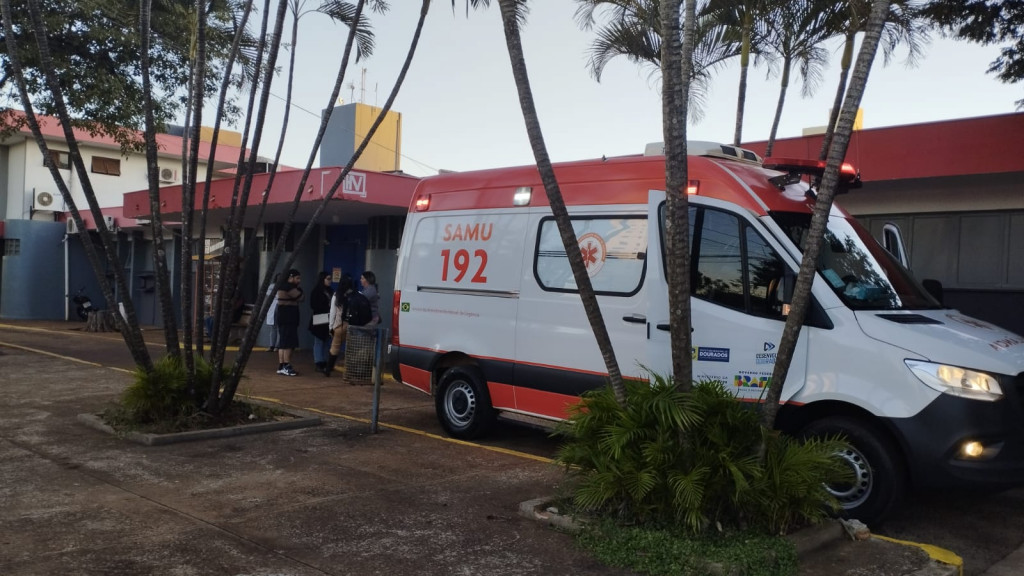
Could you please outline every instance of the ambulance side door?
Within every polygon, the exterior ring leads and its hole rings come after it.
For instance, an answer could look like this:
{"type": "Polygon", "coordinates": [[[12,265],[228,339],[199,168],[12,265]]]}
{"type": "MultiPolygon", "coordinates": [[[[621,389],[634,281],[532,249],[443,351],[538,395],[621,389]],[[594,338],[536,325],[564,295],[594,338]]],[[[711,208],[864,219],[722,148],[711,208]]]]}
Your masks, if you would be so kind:
{"type": "MultiPolygon", "coordinates": [[[[760,224],[751,217],[733,212],[729,204],[712,199],[691,197],[689,213],[691,267],[691,337],[694,380],[718,380],[742,400],[756,401],[762,397],[770,381],[785,321],[781,296],[786,268],[795,269],[795,263],[786,263],[779,245],[761,230],[760,224]]],[[[649,353],[652,367],[664,374],[671,373],[671,356],[668,326],[668,300],[663,246],[665,208],[663,192],[652,192],[650,205],[651,233],[649,244],[658,248],[650,253],[650,293],[648,319],[652,324],[649,353]]],[[[805,329],[799,339],[788,377],[789,382],[802,383],[806,375],[807,341],[805,329]]],[[[789,388],[789,396],[799,388],[798,384],[789,388]]]]}
{"type": "MultiPolygon", "coordinates": [[[[575,403],[582,392],[603,386],[607,381],[607,370],[582,303],[555,220],[548,209],[533,212],[525,257],[522,268],[523,280],[516,326],[516,407],[521,412],[547,417],[565,418],[567,405],[575,403]]],[[[637,375],[646,349],[645,277],[648,225],[645,206],[598,206],[573,208],[570,213],[574,233],[598,302],[620,369],[625,376],[637,375]]]]}

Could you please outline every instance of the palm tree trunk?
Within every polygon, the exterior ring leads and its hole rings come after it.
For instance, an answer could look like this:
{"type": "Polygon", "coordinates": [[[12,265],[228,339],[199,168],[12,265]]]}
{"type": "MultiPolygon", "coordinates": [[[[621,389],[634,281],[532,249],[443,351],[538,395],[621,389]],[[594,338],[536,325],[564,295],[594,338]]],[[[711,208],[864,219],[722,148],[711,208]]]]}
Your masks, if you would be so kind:
{"type": "MultiPolygon", "coordinates": [[[[295,250],[286,261],[284,268],[290,268],[298,256],[299,249],[305,244],[315,227],[321,214],[366,148],[393,105],[405,80],[418,46],[425,20],[429,11],[430,0],[422,0],[421,13],[402,68],[385,104],[347,164],[317,207],[303,233],[295,243],[295,250]]],[[[325,133],[330,114],[325,114],[321,121],[321,126],[313,145],[311,155],[293,201],[293,205],[285,226],[285,235],[292,223],[310,170],[314,155],[325,133]]],[[[232,369],[232,377],[225,386],[221,401],[222,405],[229,403],[237,387],[242,371],[248,358],[248,354],[238,354],[232,369]]],[[[331,96],[331,103],[335,102],[339,93],[354,35],[353,31],[349,39],[334,91],[331,96]]],[[[271,269],[275,269],[275,264],[281,254],[280,242],[271,259],[271,269]]],[[[357,4],[357,14],[354,22],[358,22],[363,0],[357,4]]],[[[268,276],[264,281],[263,292],[267,289],[268,276]]],[[[269,306],[269,299],[263,305],[264,309],[269,306]]],[[[254,329],[251,322],[249,330],[254,329]]],[[[261,315],[267,312],[263,309],[261,315]]]]}
{"type": "Polygon", "coordinates": [[[865,36],[857,60],[828,155],[826,167],[817,196],[789,314],[778,349],[776,362],[762,412],[762,423],[768,427],[774,427],[783,388],[809,304],[811,287],[816,274],[816,265],[821,245],[838,182],[839,169],[845,157],[856,116],[864,91],[873,60],[877,52],[882,30],[889,12],[890,0],[874,0],[871,13],[865,31],[865,36]]]}
{"type": "Polygon", "coordinates": [[[178,356],[180,352],[175,314],[177,309],[173,304],[160,209],[157,150],[155,119],[153,111],[152,86],[150,75],[150,57],[151,35],[150,17],[151,13],[151,0],[143,0],[139,7],[140,57],[140,70],[142,81],[144,100],[145,124],[144,135],[151,217],[151,231],[155,242],[154,259],[156,278],[156,287],[161,309],[166,350],[169,355],[178,356]]]}
{"type": "Polygon", "coordinates": [[[499,0],[499,4],[509,56],[530,143],[540,174],[584,308],[603,358],[616,399],[620,405],[625,406],[626,394],[622,377],[593,287],[583,261],[581,251],[546,149],[529,82],[519,31],[518,10],[521,0],[499,0]]]}
{"type": "MultiPolygon", "coordinates": [[[[103,224],[103,218],[74,134],[69,113],[55,76],[53,60],[46,41],[47,35],[43,25],[38,0],[29,0],[28,6],[35,35],[39,52],[40,69],[44,72],[46,86],[50,90],[69,150],[69,157],[80,179],[82,189],[91,213],[97,224],[98,232],[107,262],[112,265],[115,283],[120,293],[130,294],[109,232],[103,224]]],[[[2,13],[9,60],[29,126],[44,158],[49,158],[48,148],[34,113],[14,37],[10,0],[2,0],[2,13]]],[[[105,273],[103,265],[66,184],[56,167],[49,163],[50,172],[68,207],[76,224],[82,232],[80,236],[87,259],[99,283],[107,304],[114,310],[118,305],[105,273]]],[[[145,370],[152,370],[152,361],[138,325],[134,305],[129,297],[124,302],[126,321],[120,323],[122,336],[136,364],[145,370]]]]}
{"type": "MultiPolygon", "coordinates": [[[[251,149],[242,182],[236,176],[230,203],[229,223],[224,232],[224,250],[214,312],[216,329],[211,350],[212,379],[210,397],[221,390],[220,379],[226,353],[227,336],[230,329],[232,305],[236,299],[241,268],[241,236],[246,210],[254,176],[254,171],[266,118],[266,112],[280,48],[282,35],[288,7],[287,2],[279,2],[269,43],[269,50],[264,76],[260,90],[255,124],[252,128],[253,139],[249,145],[251,149]]],[[[233,393],[226,399],[222,396],[216,403],[208,402],[209,406],[218,412],[229,404],[233,393]]],[[[252,106],[254,101],[251,97],[248,118],[252,118],[252,106]]],[[[244,153],[244,148],[240,153],[240,158],[244,153]]]]}
{"type": "MultiPolygon", "coordinates": [[[[226,406],[231,400],[240,380],[249,358],[259,330],[264,321],[272,299],[266,297],[273,271],[276,270],[283,250],[282,243],[278,243],[271,255],[268,265],[268,274],[264,276],[259,288],[252,318],[242,338],[242,342],[219,402],[226,406]]],[[[365,0],[357,0],[349,35],[342,53],[342,57],[329,103],[322,117],[320,126],[311,146],[307,163],[297,189],[297,195],[304,189],[333,110],[333,103],[337,101],[347,69],[355,39],[355,27],[361,19],[365,0]]],[[[407,56],[407,60],[393,94],[397,94],[397,89],[403,81],[416,46],[422,27],[422,20],[414,36],[413,44],[407,56]]],[[[343,180],[376,129],[379,122],[373,126],[364,144],[353,156],[349,164],[339,177],[338,183],[343,180]]],[[[289,233],[298,204],[297,196],[285,225],[282,236],[289,233]]],[[[262,222],[268,198],[265,194],[255,221],[262,222]]],[[[247,247],[247,260],[253,261],[255,246],[251,245],[247,247]]],[[[274,168],[268,180],[267,190],[271,189],[276,173],[274,168]]],[[[329,201],[337,188],[337,183],[323,201],[329,201]]],[[[294,256],[286,261],[285,269],[289,268],[294,260],[294,256]]],[[[315,222],[321,212],[322,207],[314,215],[311,221],[315,222]]],[[[393,95],[383,112],[389,111],[393,95]]],[[[304,241],[305,235],[296,245],[301,246],[304,241]]]]}
{"type": "Polygon", "coordinates": [[[742,33],[740,60],[740,76],[737,103],[737,110],[733,143],[736,146],[740,146],[742,142],[742,132],[750,57],[751,47],[751,29],[753,25],[752,20],[753,16],[748,10],[744,17],[744,21],[742,33]]]}
{"type": "Polygon", "coordinates": [[[791,63],[788,57],[784,62],[779,96],[776,110],[765,153],[765,157],[771,156],[785,102],[786,95],[790,76],[791,63]]]}
{"type": "Polygon", "coordinates": [[[687,185],[688,175],[686,132],[689,87],[695,25],[695,0],[685,0],[686,13],[680,31],[680,0],[663,0],[661,4],[662,50],[662,89],[666,184],[666,216],[665,229],[666,275],[670,316],[670,334],[673,380],[676,386],[685,391],[692,388],[691,319],[690,298],[690,259],[687,185]]]}
{"type": "Polygon", "coordinates": [[[833,105],[827,125],[819,155],[819,160],[826,160],[843,102],[843,96],[846,90],[847,82],[852,61],[853,48],[855,41],[855,33],[847,33],[841,63],[840,79],[833,105]]]}
{"type": "MultiPolygon", "coordinates": [[[[203,105],[205,101],[207,4],[205,0],[196,0],[194,6],[196,19],[193,52],[195,56],[190,75],[189,100],[191,118],[185,129],[189,137],[183,139],[183,148],[187,140],[190,146],[189,153],[182,155],[182,254],[180,287],[183,333],[188,392],[190,396],[195,396],[195,363],[193,351],[193,266],[192,255],[194,251],[192,235],[195,209],[196,176],[190,164],[198,159],[198,153],[203,105]]],[[[211,156],[210,166],[214,161],[211,156]]]]}

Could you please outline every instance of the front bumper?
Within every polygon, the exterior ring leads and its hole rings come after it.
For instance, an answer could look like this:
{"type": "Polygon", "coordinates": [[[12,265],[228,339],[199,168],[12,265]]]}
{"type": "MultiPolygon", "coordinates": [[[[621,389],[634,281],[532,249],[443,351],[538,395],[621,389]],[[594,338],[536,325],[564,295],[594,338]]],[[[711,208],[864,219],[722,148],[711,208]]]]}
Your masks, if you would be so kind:
{"type": "Polygon", "coordinates": [[[1015,377],[999,376],[1004,396],[1000,400],[989,402],[942,394],[914,417],[888,420],[901,439],[913,484],[926,488],[943,488],[968,485],[977,485],[1001,488],[1024,485],[1024,372],[1015,377]],[[979,458],[966,458],[961,455],[961,447],[968,441],[981,442],[986,448],[986,454],[979,458]]]}

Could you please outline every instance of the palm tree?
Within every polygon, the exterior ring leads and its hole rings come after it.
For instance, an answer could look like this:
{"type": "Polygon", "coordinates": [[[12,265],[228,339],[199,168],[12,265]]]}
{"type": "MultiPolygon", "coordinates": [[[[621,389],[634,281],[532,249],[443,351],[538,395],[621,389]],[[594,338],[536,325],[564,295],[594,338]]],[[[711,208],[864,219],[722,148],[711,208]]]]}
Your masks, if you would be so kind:
{"type": "Polygon", "coordinates": [[[824,67],[827,62],[827,52],[820,44],[836,33],[838,17],[841,13],[835,3],[827,0],[791,0],[778,3],[766,18],[766,35],[763,47],[765,52],[775,57],[780,64],[780,92],[765,155],[770,156],[775,141],[794,64],[802,80],[802,94],[809,97],[821,81],[824,67]]]}
{"type": "Polygon", "coordinates": [[[738,32],[739,38],[740,76],[737,100],[737,110],[733,144],[739,146],[742,141],[742,132],[750,59],[752,55],[757,55],[764,32],[765,20],[764,16],[774,8],[770,0],[711,0],[708,9],[717,21],[738,32]]]}
{"type": "Polygon", "coordinates": [[[662,0],[660,26],[665,40],[662,46],[663,127],[665,146],[666,196],[666,272],[670,317],[670,337],[673,375],[675,384],[686,392],[692,388],[690,281],[688,199],[686,191],[688,180],[686,129],[688,97],[697,18],[695,0],[686,0],[680,35],[680,0],[662,0]]]}
{"type": "MultiPolygon", "coordinates": [[[[578,5],[575,16],[578,25],[585,30],[595,29],[597,37],[589,49],[588,69],[598,82],[607,64],[616,57],[622,56],[631,62],[650,67],[653,73],[661,72],[662,46],[660,0],[577,0],[578,5]],[[599,25],[599,12],[607,15],[607,21],[599,25]]],[[[709,92],[712,71],[740,53],[740,45],[733,30],[720,21],[708,3],[695,20],[695,37],[688,81],[690,85],[688,108],[695,121],[701,120],[704,100],[709,92]]]]}
{"type": "MultiPolygon", "coordinates": [[[[98,229],[98,235],[106,262],[119,263],[111,233],[106,226],[73,132],[71,117],[56,76],[54,62],[49,47],[38,0],[28,0],[28,9],[32,30],[36,39],[36,48],[41,71],[68,144],[69,157],[81,182],[82,191],[98,229]]],[[[37,144],[45,160],[51,156],[35,115],[19,51],[13,31],[12,8],[10,0],[2,0],[0,4],[9,58],[26,118],[37,144]]],[[[134,307],[129,300],[124,303],[126,321],[120,323],[122,335],[135,362],[146,370],[151,370],[153,364],[139,327],[134,307]]],[[[111,285],[106,276],[104,264],[96,250],[89,234],[82,233],[81,238],[87,259],[97,279],[109,307],[116,310],[117,304],[111,285]]],[[[52,162],[46,160],[47,166],[79,229],[86,229],[80,213],[62,176],[52,162]]],[[[115,283],[120,294],[130,294],[122,266],[112,266],[115,283]]]]}
{"type": "MultiPolygon", "coordinates": [[[[916,9],[914,0],[894,0],[890,6],[888,17],[883,29],[880,44],[886,66],[890,62],[896,48],[903,43],[909,49],[906,61],[908,65],[913,65],[922,54],[923,46],[928,40],[927,26],[916,9]]],[[[865,30],[871,7],[870,0],[840,0],[840,4],[845,5],[845,19],[841,21],[841,34],[845,37],[840,66],[840,78],[819,156],[822,161],[826,158],[842,105],[842,98],[845,93],[857,35],[865,30]]]]}
{"type": "MultiPolygon", "coordinates": [[[[623,379],[591,281],[584,264],[576,236],[545,145],[530,85],[519,31],[527,12],[527,0],[498,0],[508,52],[529,140],[557,227],[587,316],[609,375],[609,380],[619,404],[625,406],[626,394],[623,379]]],[[[480,8],[490,6],[490,0],[466,0],[466,7],[480,8]]],[[[452,0],[453,12],[456,0],[452,0]]]]}
{"type": "Polygon", "coordinates": [[[865,35],[843,104],[838,123],[828,154],[826,168],[818,191],[791,305],[777,353],[777,358],[762,410],[762,422],[766,427],[774,428],[783,386],[793,357],[798,337],[809,307],[811,286],[815,277],[819,252],[835,194],[840,166],[845,157],[857,112],[862,98],[871,66],[878,49],[892,0],[874,0],[869,17],[864,29],[865,35]]]}

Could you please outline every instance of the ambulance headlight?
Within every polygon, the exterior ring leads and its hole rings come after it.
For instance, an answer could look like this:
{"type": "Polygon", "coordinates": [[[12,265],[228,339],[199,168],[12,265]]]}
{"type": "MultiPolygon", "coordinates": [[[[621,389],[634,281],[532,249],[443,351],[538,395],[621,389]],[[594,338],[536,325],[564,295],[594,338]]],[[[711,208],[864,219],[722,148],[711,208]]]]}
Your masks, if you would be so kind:
{"type": "Polygon", "coordinates": [[[916,377],[929,387],[941,392],[978,400],[993,401],[1000,399],[1003,394],[998,382],[994,376],[984,373],[958,367],[912,360],[905,360],[906,364],[916,377]]]}

